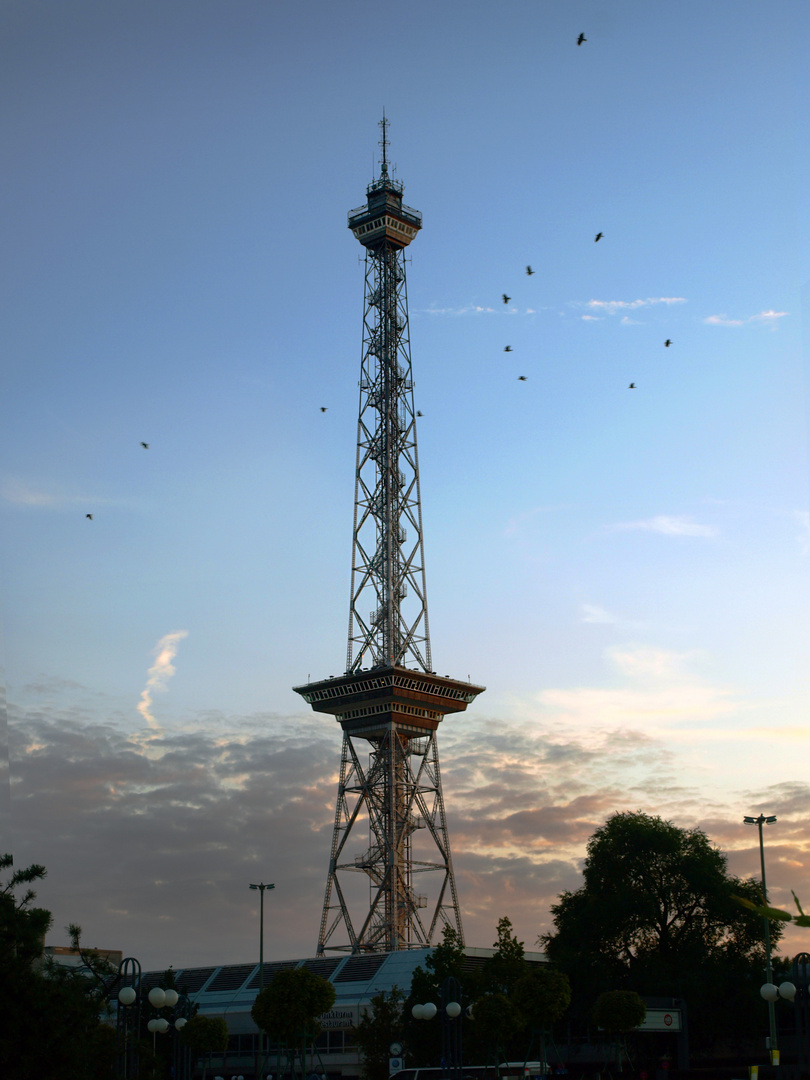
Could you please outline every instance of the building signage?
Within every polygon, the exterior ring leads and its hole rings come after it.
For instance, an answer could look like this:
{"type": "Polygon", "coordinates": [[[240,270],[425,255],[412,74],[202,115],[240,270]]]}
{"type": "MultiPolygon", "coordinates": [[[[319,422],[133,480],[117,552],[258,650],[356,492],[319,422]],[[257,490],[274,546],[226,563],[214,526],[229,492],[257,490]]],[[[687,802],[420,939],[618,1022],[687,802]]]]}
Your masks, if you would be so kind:
{"type": "Polygon", "coordinates": [[[648,1008],[645,1019],[639,1026],[639,1030],[680,1032],[682,1030],[681,1023],[681,1011],[677,1009],[662,1009],[648,1008]]]}
{"type": "Polygon", "coordinates": [[[337,1029],[347,1029],[354,1026],[358,1023],[358,1005],[339,1008],[335,1008],[321,1015],[318,1020],[322,1030],[337,1029]]]}

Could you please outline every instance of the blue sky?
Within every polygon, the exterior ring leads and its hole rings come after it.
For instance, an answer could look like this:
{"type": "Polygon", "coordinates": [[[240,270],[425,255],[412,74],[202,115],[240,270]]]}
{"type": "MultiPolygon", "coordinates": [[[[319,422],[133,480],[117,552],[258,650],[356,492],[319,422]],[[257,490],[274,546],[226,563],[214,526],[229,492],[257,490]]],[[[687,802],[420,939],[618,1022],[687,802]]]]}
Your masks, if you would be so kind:
{"type": "Polygon", "coordinates": [[[425,216],[407,265],[433,652],[437,669],[488,686],[465,718],[444,722],[441,744],[450,829],[468,940],[489,945],[499,915],[510,914],[528,946],[548,924],[548,907],[561,888],[576,888],[585,839],[614,810],[641,808],[708,831],[739,873],[756,873],[759,861],[741,816],[763,809],[780,817],[767,836],[774,898],[810,888],[806,869],[810,521],[804,316],[808,293],[807,19],[799,2],[551,3],[202,2],[33,4],[8,0],[0,14],[4,169],[0,450],[0,599],[11,739],[11,843],[17,860],[49,866],[41,894],[61,926],[77,920],[95,945],[129,950],[149,965],[239,961],[253,955],[256,921],[249,879],[277,880],[272,900],[286,931],[269,951],[302,956],[315,947],[341,743],[336,724],[304,714],[291,685],[340,671],[345,653],[363,273],[346,219],[374,175],[382,108],[406,202],[425,216]]]}

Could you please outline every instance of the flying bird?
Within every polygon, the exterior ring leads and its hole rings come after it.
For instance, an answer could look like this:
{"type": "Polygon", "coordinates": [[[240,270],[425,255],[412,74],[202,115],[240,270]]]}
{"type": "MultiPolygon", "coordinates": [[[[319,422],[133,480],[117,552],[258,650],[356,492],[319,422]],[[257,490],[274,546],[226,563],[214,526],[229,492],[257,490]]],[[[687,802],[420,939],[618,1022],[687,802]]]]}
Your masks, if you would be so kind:
{"type": "Polygon", "coordinates": [[[587,41],[586,37],[585,37],[584,33],[580,33],[577,39],[577,46],[581,46],[583,43],[587,41]]]}
{"type": "Polygon", "coordinates": [[[672,343],[672,340],[670,339],[666,339],[665,343],[664,341],[665,347],[669,347],[672,343]]]}
{"type": "Polygon", "coordinates": [[[602,238],[604,234],[601,231],[596,234],[595,238],[595,242],[597,242],[602,238]]]}
{"type": "Polygon", "coordinates": [[[416,417],[422,417],[423,415],[424,414],[420,411],[417,411],[416,415],[418,416],[416,417]]]}
{"type": "Polygon", "coordinates": [[[325,413],[327,411],[328,407],[320,407],[320,411],[323,413],[325,413]]]}
{"type": "Polygon", "coordinates": [[[527,381],[527,377],[523,375],[522,375],[518,377],[518,381],[527,381]]]}
{"type": "Polygon", "coordinates": [[[142,441],[140,444],[143,448],[148,450],[149,448],[149,444],[145,442],[142,441]]]}
{"type": "Polygon", "coordinates": [[[87,513],[86,516],[87,519],[92,520],[93,520],[93,515],[89,513],[87,513]]]}
{"type": "Polygon", "coordinates": [[[636,388],[636,384],[633,382],[630,383],[628,388],[632,389],[636,388]]]}
{"type": "Polygon", "coordinates": [[[503,302],[504,304],[508,304],[511,299],[506,293],[502,294],[503,302]]]}
{"type": "Polygon", "coordinates": [[[532,268],[529,264],[526,268],[526,273],[529,277],[535,273],[532,268]]]}
{"type": "Polygon", "coordinates": [[[509,345],[508,345],[504,348],[504,352],[509,352],[513,351],[511,346],[509,345]]]}

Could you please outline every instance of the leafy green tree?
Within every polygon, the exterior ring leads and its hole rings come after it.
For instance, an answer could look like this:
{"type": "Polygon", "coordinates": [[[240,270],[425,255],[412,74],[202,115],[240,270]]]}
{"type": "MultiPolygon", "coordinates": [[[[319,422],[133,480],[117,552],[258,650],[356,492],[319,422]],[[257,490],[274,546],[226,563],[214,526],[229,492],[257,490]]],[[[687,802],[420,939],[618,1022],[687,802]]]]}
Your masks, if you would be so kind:
{"type": "MultiPolygon", "coordinates": [[[[109,969],[93,950],[81,950],[79,927],[68,928],[75,947],[80,949],[90,974],[43,960],[44,938],[53,921],[49,911],[32,905],[37,893],[30,886],[47,876],[44,866],[36,864],[13,872],[0,890],[0,1058],[3,1080],[53,1080],[67,1076],[75,1080],[110,1080],[114,1075],[114,1030],[102,1020],[107,1019],[107,993],[104,975],[109,969]]],[[[12,855],[0,855],[0,870],[7,871],[13,867],[12,855]]]]}
{"type": "Polygon", "coordinates": [[[250,1014],[261,1031],[266,1032],[270,1038],[283,1044],[291,1051],[294,1061],[296,1048],[300,1048],[301,1074],[306,1075],[306,1047],[314,1041],[320,1031],[318,1016],[332,1008],[335,998],[335,990],[330,982],[305,968],[294,968],[277,972],[269,985],[258,994],[250,1014]]]}
{"type": "MultiPolygon", "coordinates": [[[[21,896],[16,895],[18,889],[44,879],[47,874],[45,867],[38,864],[33,864],[25,869],[15,870],[0,891],[0,959],[7,963],[16,962],[24,966],[29,965],[42,956],[45,936],[52,924],[52,914],[45,909],[30,906],[37,893],[29,887],[21,896]]],[[[13,867],[13,855],[5,854],[0,857],[0,871],[6,871],[13,867]]]]}
{"type": "Polygon", "coordinates": [[[192,1017],[180,1031],[179,1036],[182,1045],[187,1046],[196,1059],[203,1058],[203,1075],[202,1080],[206,1080],[208,1061],[208,1055],[216,1052],[220,1053],[226,1050],[228,1043],[228,1029],[225,1020],[221,1017],[210,1017],[198,1013],[192,1017]]]}
{"type": "Polygon", "coordinates": [[[640,1025],[646,1017],[646,1006],[640,996],[635,991],[616,990],[604,992],[598,997],[593,1010],[593,1018],[597,1026],[612,1034],[625,1034],[640,1025]]]}
{"type": "Polygon", "coordinates": [[[512,996],[514,1003],[527,1023],[535,1030],[545,1030],[561,1017],[570,1004],[571,996],[570,984],[566,975],[550,966],[546,965],[527,972],[518,979],[514,986],[512,996]]]}
{"type": "Polygon", "coordinates": [[[387,1080],[391,1042],[401,1042],[404,1036],[403,1011],[404,994],[396,985],[390,993],[382,992],[371,998],[371,1008],[364,1013],[354,1030],[355,1040],[362,1056],[362,1075],[365,1080],[387,1080]]]}
{"type": "MultiPolygon", "coordinates": [[[[579,1016],[587,1018],[600,991],[631,988],[643,994],[683,997],[689,1006],[692,1038],[697,1046],[711,1044],[716,1036],[731,1036],[747,1031],[756,1020],[758,1003],[752,986],[764,959],[764,921],[735,901],[735,895],[757,900],[757,884],[729,875],[725,855],[711,845],[703,830],[678,828],[670,822],[638,811],[614,814],[588,841],[582,888],[562,894],[552,909],[555,930],[540,939],[550,960],[570,977],[579,1016]]],[[[772,943],[781,935],[776,923],[771,930],[772,943]]]]}
{"type": "Polygon", "coordinates": [[[499,919],[497,926],[497,939],[494,943],[495,953],[487,962],[484,968],[483,978],[486,989],[492,993],[510,994],[516,984],[526,973],[525,951],[523,943],[518,941],[514,935],[511,920],[505,916],[499,919]]]}
{"type": "Polygon", "coordinates": [[[525,1026],[525,1019],[512,1000],[505,994],[497,991],[484,994],[476,1002],[473,1009],[475,1041],[483,1054],[485,1064],[498,1064],[508,1056],[508,1047],[511,1042],[525,1026]]]}
{"type": "Polygon", "coordinates": [[[593,1018],[596,1025],[614,1037],[614,1046],[618,1071],[622,1071],[623,1056],[628,1057],[624,1040],[624,1036],[642,1023],[646,1015],[646,1006],[643,1000],[635,991],[625,990],[605,991],[598,997],[593,1010],[593,1018]]]}

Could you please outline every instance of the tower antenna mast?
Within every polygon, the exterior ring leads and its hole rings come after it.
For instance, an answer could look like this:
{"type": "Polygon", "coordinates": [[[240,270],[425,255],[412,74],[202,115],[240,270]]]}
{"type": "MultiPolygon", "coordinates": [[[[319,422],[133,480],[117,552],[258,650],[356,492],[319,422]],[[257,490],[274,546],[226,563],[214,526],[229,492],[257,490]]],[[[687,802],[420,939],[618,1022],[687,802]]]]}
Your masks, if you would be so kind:
{"type": "Polygon", "coordinates": [[[450,925],[464,943],[441,785],[436,730],[445,715],[463,712],[484,687],[434,674],[431,661],[404,252],[421,228],[422,214],[402,204],[403,185],[388,176],[388,120],[383,114],[380,176],[368,186],[366,204],[349,212],[348,226],[366,251],[364,313],[358,426],[347,663],[344,675],[294,688],[314,710],[334,715],[343,729],[343,747],[331,853],[317,951],[381,952],[430,946],[443,925],[450,925]],[[360,838],[360,822],[367,820],[369,833],[362,853],[349,847],[360,838]],[[368,902],[358,900],[357,874],[368,881],[368,902]]]}

